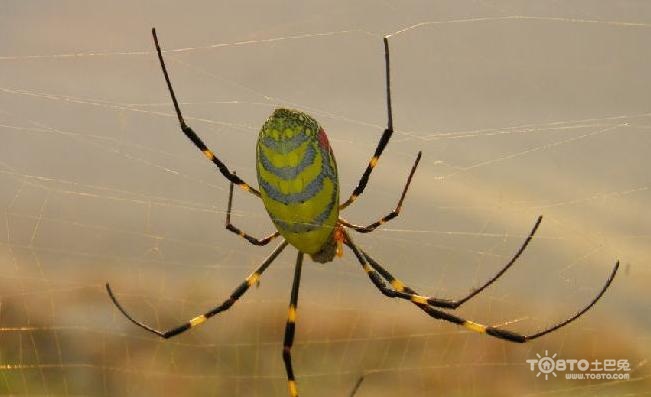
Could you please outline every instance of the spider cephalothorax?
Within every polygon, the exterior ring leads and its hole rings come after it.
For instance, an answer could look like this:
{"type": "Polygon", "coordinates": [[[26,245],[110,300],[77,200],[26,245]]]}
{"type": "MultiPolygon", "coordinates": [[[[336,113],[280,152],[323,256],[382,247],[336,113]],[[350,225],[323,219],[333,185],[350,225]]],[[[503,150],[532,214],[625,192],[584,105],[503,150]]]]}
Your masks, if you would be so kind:
{"type": "Polygon", "coordinates": [[[577,319],[597,302],[612,282],[619,266],[617,262],[608,279],[594,299],[582,309],[569,318],[535,333],[525,335],[499,327],[483,325],[463,318],[448,311],[456,309],[488,287],[510,268],[525,250],[540,225],[541,216],[516,253],[499,272],[464,297],[457,299],[443,299],[421,295],[398,279],[354,243],[344,228],[348,228],[361,233],[368,233],[399,215],[406,194],[421,157],[419,151],[395,209],[377,221],[366,226],[357,226],[339,217],[339,212],[355,201],[363,192],[371,174],[393,133],[388,38],[384,37],[386,96],[388,123],[358,184],[346,201],[340,204],[336,162],[324,130],[315,119],[300,111],[285,109],[276,109],[261,129],[257,146],[257,173],[260,191],[256,190],[233,172],[214,154],[185,122],[171,84],[155,31],[152,30],[159,60],[182,131],[231,183],[226,216],[226,228],[256,245],[261,246],[282,235],[284,241],[218,306],[176,327],[163,331],[158,330],[134,319],[120,304],[107,283],[106,288],[115,305],[133,323],[146,330],[164,338],[173,337],[203,323],[209,318],[230,308],[252,285],[257,285],[263,273],[289,243],[298,249],[285,332],[283,355],[290,397],[297,397],[298,393],[291,357],[291,350],[294,339],[299,287],[304,254],[310,255],[314,261],[323,263],[331,261],[335,255],[341,255],[343,243],[349,247],[375,287],[385,296],[409,301],[432,318],[457,324],[470,331],[491,336],[512,342],[523,343],[554,331],[577,319]],[[277,230],[269,236],[259,239],[244,232],[230,222],[234,184],[261,199],[277,230]]]}

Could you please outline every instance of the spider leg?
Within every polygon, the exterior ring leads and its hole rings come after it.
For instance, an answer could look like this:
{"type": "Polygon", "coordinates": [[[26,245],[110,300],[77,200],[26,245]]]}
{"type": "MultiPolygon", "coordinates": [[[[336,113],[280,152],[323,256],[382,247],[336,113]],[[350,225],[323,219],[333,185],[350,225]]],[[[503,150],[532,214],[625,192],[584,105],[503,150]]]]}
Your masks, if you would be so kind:
{"type": "MultiPolygon", "coordinates": [[[[495,275],[483,284],[471,291],[468,295],[456,300],[427,297],[427,304],[431,306],[452,309],[457,308],[481,292],[493,283],[500,277],[514,264],[524,251],[534,236],[542,220],[542,216],[539,216],[534,226],[527,237],[518,250],[504,267],[498,271],[495,275]]],[[[407,286],[400,280],[396,278],[366,253],[362,249],[362,253],[369,264],[374,269],[396,290],[418,295],[419,294],[407,286]]]]}
{"type": "Polygon", "coordinates": [[[239,186],[244,190],[250,192],[256,196],[260,197],[259,191],[252,187],[239,177],[232,173],[224,163],[218,158],[214,154],[205,144],[198,135],[194,132],[192,128],[187,125],[183,117],[167,71],[158,40],[155,28],[152,28],[152,33],[158,57],[167,86],[169,92],[174,106],[181,129],[188,139],[211,161],[215,164],[223,176],[233,183],[239,186]]]}
{"type": "Polygon", "coordinates": [[[615,276],[619,266],[619,262],[616,263],[609,277],[596,297],[587,305],[572,316],[565,320],[553,325],[533,334],[525,335],[508,330],[481,324],[465,319],[461,317],[436,308],[428,304],[428,298],[414,293],[408,292],[404,289],[401,291],[388,287],[378,272],[372,266],[368,264],[364,255],[350,239],[346,234],[346,243],[353,251],[359,262],[371,281],[382,294],[388,297],[394,298],[398,298],[410,301],[433,318],[443,320],[462,326],[471,331],[489,335],[494,337],[512,342],[523,343],[554,331],[572,322],[577,319],[591,308],[602,296],[609,287],[615,276]]]}
{"type": "Polygon", "coordinates": [[[367,233],[371,232],[381,225],[397,217],[401,211],[402,205],[411,182],[413,176],[418,165],[422,155],[422,151],[419,151],[416,159],[412,167],[406,183],[404,187],[400,198],[394,210],[377,221],[373,223],[366,226],[360,226],[350,223],[344,219],[340,219],[341,224],[354,230],[361,233],[367,233]]]}
{"type": "Polygon", "coordinates": [[[376,165],[384,149],[388,143],[393,133],[392,105],[391,104],[390,77],[390,59],[388,37],[384,37],[385,63],[385,76],[386,90],[387,112],[388,118],[387,127],[384,131],[376,148],[374,153],[356,187],[349,198],[344,203],[340,204],[340,210],[345,208],[354,202],[357,198],[364,190],[368,182],[371,172],[376,165]]]}
{"type": "Polygon", "coordinates": [[[288,380],[289,393],[291,397],[297,397],[298,393],[292,364],[291,351],[293,345],[295,333],[295,325],[297,309],[299,287],[300,283],[302,265],[304,254],[299,251],[297,258],[293,282],[292,286],[290,302],[285,330],[282,356],[284,362],[288,380]]]}
{"type": "Polygon", "coordinates": [[[350,394],[349,397],[354,397],[361,386],[361,385],[365,378],[365,376],[363,375],[359,377],[350,394]]]}
{"type": "Polygon", "coordinates": [[[218,306],[176,327],[162,331],[151,327],[133,318],[119,302],[107,282],[106,286],[107,292],[115,305],[125,317],[138,326],[165,339],[175,336],[184,332],[203,323],[208,319],[221,312],[229,309],[252,285],[257,284],[262,274],[288,244],[285,240],[263,261],[263,263],[252,273],[231,293],[230,297],[218,306]]]}
{"type": "MultiPolygon", "coordinates": [[[[225,225],[226,229],[240,236],[248,241],[252,244],[258,246],[262,246],[266,245],[271,241],[281,234],[277,231],[270,235],[264,238],[260,239],[254,237],[244,232],[235,226],[231,222],[231,214],[233,194],[233,188],[234,184],[231,181],[229,189],[229,196],[226,217],[226,223],[225,225]]],[[[235,172],[232,173],[235,175],[235,172]]]]}

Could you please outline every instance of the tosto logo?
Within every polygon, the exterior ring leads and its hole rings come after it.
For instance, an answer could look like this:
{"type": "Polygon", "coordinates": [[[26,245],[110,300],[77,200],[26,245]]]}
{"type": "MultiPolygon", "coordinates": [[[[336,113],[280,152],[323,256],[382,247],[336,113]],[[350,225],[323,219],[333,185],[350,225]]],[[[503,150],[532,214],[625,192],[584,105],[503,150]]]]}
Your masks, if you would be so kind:
{"type": "Polygon", "coordinates": [[[547,381],[550,374],[554,377],[558,377],[557,372],[564,372],[566,379],[629,379],[630,364],[627,359],[609,359],[589,361],[588,359],[563,359],[557,358],[557,353],[550,356],[546,349],[544,357],[536,353],[537,359],[528,359],[525,361],[529,364],[529,368],[532,372],[536,372],[536,377],[543,375],[547,381]]]}

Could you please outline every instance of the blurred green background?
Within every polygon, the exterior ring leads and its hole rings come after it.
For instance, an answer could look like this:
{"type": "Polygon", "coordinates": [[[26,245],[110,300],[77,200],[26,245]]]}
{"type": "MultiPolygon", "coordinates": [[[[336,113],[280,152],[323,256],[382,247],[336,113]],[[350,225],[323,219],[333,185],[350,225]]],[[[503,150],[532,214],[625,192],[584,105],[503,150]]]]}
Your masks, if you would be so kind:
{"type": "MultiPolygon", "coordinates": [[[[534,1],[276,2],[90,2],[70,1],[0,2],[0,395],[125,396],[287,396],[281,349],[295,250],[287,249],[254,288],[232,310],[177,338],[162,341],[133,326],[113,307],[103,287],[108,280],[125,306],[138,318],[164,329],[179,324],[220,302],[273,248],[256,248],[223,229],[228,184],[179,131],[153,49],[149,28],[156,26],[186,119],[230,167],[255,186],[255,145],[258,129],[276,106],[295,107],[312,114],[327,129],[338,163],[343,196],[351,193],[386,123],[382,37],[391,34],[395,135],[375,171],[365,194],[342,216],[355,223],[369,223],[393,208],[417,151],[425,153],[400,217],[373,234],[355,237],[357,243],[416,290],[439,297],[459,297],[492,275],[516,250],[540,213],[545,217],[539,233],[519,262],[497,283],[458,311],[466,318],[528,334],[571,315],[595,295],[618,258],[623,268],[601,302],[575,324],[529,344],[517,345],[469,333],[453,325],[432,320],[410,304],[388,300],[375,290],[348,250],[343,258],[322,266],[308,261],[303,271],[294,359],[301,396],[346,396],[361,375],[367,375],[357,396],[622,396],[650,394],[650,242],[651,57],[651,4],[633,1],[555,3],[534,1]],[[548,352],[560,358],[630,360],[630,381],[537,378],[525,361],[548,352]]],[[[233,222],[260,237],[274,230],[261,203],[237,191],[233,222]]]]}

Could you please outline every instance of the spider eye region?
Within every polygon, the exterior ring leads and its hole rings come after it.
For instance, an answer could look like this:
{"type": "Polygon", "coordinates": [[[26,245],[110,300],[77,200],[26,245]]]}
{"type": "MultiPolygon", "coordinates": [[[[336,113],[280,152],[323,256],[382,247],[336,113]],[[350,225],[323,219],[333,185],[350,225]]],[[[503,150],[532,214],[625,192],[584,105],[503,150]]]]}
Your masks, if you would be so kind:
{"type": "Polygon", "coordinates": [[[281,235],[300,251],[313,256],[331,243],[333,231],[338,219],[339,205],[339,187],[336,162],[324,130],[314,118],[300,111],[289,109],[276,109],[261,128],[256,149],[256,163],[257,177],[264,206],[281,235]]]}

